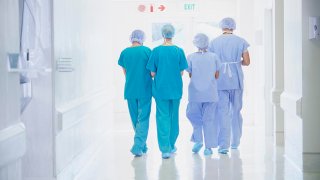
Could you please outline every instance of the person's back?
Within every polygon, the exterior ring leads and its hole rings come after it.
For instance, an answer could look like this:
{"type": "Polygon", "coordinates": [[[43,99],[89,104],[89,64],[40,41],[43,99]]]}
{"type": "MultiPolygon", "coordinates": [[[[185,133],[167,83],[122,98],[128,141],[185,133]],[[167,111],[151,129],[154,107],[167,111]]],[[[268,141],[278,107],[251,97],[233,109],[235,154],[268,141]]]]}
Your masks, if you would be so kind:
{"type": "Polygon", "coordinates": [[[150,71],[149,71],[145,68],[147,64],[151,52],[150,48],[143,46],[137,46],[133,47],[129,47],[123,50],[120,56],[120,64],[125,68],[126,72],[125,95],[124,94],[125,99],[130,98],[149,98],[153,95],[151,95],[151,91],[152,79],[150,75],[150,71]]]}
{"type": "Polygon", "coordinates": [[[214,53],[208,52],[197,52],[190,54],[187,58],[189,62],[189,69],[192,74],[189,86],[189,98],[188,98],[190,102],[217,102],[218,100],[217,84],[216,79],[214,75],[218,70],[220,65],[218,57],[214,53]]]}
{"type": "Polygon", "coordinates": [[[164,45],[161,45],[155,48],[154,48],[151,55],[150,60],[154,61],[154,68],[156,68],[157,75],[154,77],[153,90],[153,95],[155,98],[166,99],[180,99],[182,95],[182,81],[181,72],[185,66],[181,66],[182,61],[185,61],[185,56],[183,50],[177,46],[173,45],[168,46],[164,45]]]}
{"type": "Polygon", "coordinates": [[[236,35],[232,34],[223,34],[211,41],[209,48],[210,51],[216,53],[221,61],[222,65],[221,73],[219,78],[218,83],[219,90],[236,89],[243,89],[243,73],[241,65],[241,59],[244,51],[248,48],[249,44],[242,38],[236,35]]]}

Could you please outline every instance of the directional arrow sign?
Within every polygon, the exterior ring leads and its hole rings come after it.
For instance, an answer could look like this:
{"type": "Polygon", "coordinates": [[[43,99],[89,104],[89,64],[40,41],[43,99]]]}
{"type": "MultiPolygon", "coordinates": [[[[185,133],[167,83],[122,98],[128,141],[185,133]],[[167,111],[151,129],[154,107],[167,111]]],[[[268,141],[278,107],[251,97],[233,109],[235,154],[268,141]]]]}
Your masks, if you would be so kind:
{"type": "Polygon", "coordinates": [[[164,11],[166,7],[163,5],[161,5],[157,8],[161,11],[164,11]]]}

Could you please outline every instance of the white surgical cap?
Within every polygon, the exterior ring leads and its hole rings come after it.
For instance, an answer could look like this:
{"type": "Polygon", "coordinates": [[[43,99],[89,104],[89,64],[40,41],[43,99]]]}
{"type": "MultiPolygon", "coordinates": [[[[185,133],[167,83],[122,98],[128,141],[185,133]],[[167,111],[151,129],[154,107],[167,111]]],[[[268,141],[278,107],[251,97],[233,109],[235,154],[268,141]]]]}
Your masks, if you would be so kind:
{"type": "Polygon", "coordinates": [[[170,24],[167,24],[163,26],[161,30],[162,34],[163,37],[166,38],[172,38],[174,36],[175,32],[175,31],[174,27],[170,24]]]}
{"type": "Polygon", "coordinates": [[[219,23],[221,29],[226,29],[235,30],[236,28],[236,23],[234,19],[232,18],[227,17],[227,18],[222,19],[220,23],[220,25],[219,23]]]}
{"type": "Polygon", "coordinates": [[[145,40],[145,33],[141,30],[134,30],[131,34],[130,39],[131,43],[135,42],[139,42],[137,43],[143,44],[143,43],[145,40]]]}
{"type": "Polygon", "coordinates": [[[198,33],[194,38],[193,43],[196,47],[202,50],[203,50],[207,49],[209,44],[209,40],[208,36],[202,33],[198,33]]]}

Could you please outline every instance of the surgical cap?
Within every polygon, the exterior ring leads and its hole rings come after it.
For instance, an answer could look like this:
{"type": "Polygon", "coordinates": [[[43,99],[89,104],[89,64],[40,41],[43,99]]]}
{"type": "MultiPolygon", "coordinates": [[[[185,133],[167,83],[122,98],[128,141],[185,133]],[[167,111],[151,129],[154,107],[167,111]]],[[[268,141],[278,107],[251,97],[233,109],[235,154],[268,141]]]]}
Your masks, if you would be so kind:
{"type": "Polygon", "coordinates": [[[209,40],[208,36],[202,33],[198,33],[194,38],[193,43],[196,47],[202,50],[203,50],[207,49],[209,44],[209,40]]]}
{"type": "Polygon", "coordinates": [[[131,43],[135,42],[139,42],[137,43],[143,44],[143,43],[145,40],[145,33],[141,30],[134,30],[131,34],[130,39],[131,43]]]}
{"type": "Polygon", "coordinates": [[[172,38],[174,36],[175,32],[175,31],[174,27],[170,24],[167,24],[163,26],[161,30],[162,34],[163,37],[166,38],[172,38]]]}
{"type": "Polygon", "coordinates": [[[221,29],[226,29],[235,30],[236,28],[236,23],[234,19],[228,17],[223,19],[222,19],[220,23],[220,25],[219,23],[221,29]]]}

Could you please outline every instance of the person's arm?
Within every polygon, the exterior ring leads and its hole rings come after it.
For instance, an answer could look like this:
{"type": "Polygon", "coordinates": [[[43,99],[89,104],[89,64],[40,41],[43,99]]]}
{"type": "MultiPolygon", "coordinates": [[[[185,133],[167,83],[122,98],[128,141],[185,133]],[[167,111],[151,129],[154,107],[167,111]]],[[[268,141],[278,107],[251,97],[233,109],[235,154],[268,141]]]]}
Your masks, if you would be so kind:
{"type": "Polygon", "coordinates": [[[250,56],[248,51],[245,51],[242,55],[242,60],[243,58],[242,63],[242,65],[245,66],[249,66],[250,64],[250,56]]]}
{"type": "Polygon", "coordinates": [[[219,71],[216,71],[215,74],[215,78],[218,79],[219,77],[219,71]]]}
{"type": "Polygon", "coordinates": [[[183,76],[184,71],[181,71],[181,76],[183,76]]]}
{"type": "Polygon", "coordinates": [[[123,68],[122,67],[124,75],[126,76],[126,70],[127,69],[123,68]]]}

